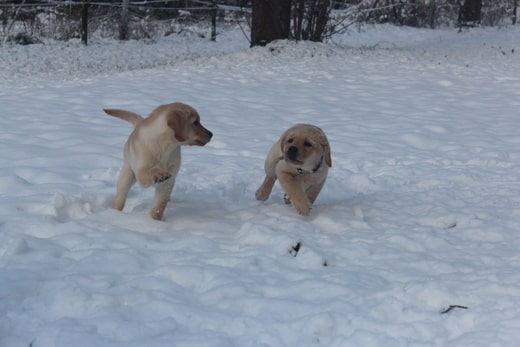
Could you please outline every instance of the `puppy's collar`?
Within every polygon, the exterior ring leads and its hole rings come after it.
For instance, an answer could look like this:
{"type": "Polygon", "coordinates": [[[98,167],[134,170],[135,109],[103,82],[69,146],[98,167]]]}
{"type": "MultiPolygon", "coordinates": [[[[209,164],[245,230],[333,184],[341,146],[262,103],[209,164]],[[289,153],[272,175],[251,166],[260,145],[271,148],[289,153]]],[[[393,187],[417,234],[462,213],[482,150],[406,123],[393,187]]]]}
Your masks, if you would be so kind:
{"type": "Polygon", "coordinates": [[[323,163],[324,158],[322,156],[318,164],[311,170],[310,171],[304,170],[301,168],[296,168],[297,171],[300,175],[313,174],[320,170],[323,163]]]}

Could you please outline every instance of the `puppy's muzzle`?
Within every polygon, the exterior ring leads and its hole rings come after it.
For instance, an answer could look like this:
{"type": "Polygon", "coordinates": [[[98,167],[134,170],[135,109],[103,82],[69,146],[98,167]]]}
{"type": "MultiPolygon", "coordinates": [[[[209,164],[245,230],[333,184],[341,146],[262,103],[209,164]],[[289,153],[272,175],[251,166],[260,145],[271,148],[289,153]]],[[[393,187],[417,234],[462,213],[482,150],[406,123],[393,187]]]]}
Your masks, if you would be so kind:
{"type": "Polygon", "coordinates": [[[210,131],[206,129],[206,132],[205,143],[208,143],[211,139],[213,135],[214,134],[210,131]]]}
{"type": "Polygon", "coordinates": [[[288,149],[286,154],[289,159],[293,161],[295,161],[297,160],[298,148],[294,146],[290,146],[288,149]]]}
{"type": "Polygon", "coordinates": [[[211,139],[213,135],[214,134],[210,131],[204,128],[204,130],[202,134],[197,140],[195,140],[194,144],[199,146],[203,146],[208,143],[211,139]]]}

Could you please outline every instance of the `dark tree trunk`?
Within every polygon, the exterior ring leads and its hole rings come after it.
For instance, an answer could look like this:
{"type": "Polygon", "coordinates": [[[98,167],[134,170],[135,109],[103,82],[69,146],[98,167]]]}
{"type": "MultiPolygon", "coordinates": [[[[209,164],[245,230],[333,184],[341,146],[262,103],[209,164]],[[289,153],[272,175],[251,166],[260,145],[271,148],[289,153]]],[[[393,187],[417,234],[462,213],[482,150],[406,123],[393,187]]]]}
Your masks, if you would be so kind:
{"type": "Polygon", "coordinates": [[[459,24],[476,23],[481,23],[481,16],[482,0],[464,0],[464,1],[460,9],[459,19],[461,23],[459,24]]]}
{"type": "Polygon", "coordinates": [[[290,32],[291,6],[291,0],[252,0],[252,18],[251,41],[251,46],[264,45],[278,39],[288,39],[290,32]]]}
{"type": "Polygon", "coordinates": [[[518,0],[514,0],[513,14],[512,23],[514,25],[516,24],[517,20],[517,12],[518,4],[518,0]]]}
{"type": "Polygon", "coordinates": [[[122,40],[127,40],[129,35],[128,32],[128,10],[129,0],[122,0],[122,8],[120,24],[119,29],[119,39],[122,40]]]}
{"type": "Polygon", "coordinates": [[[216,41],[216,32],[217,14],[218,8],[215,0],[212,1],[213,8],[211,11],[211,28],[212,26],[211,33],[211,41],[216,41]]]}
{"type": "Polygon", "coordinates": [[[83,2],[82,6],[81,19],[81,39],[84,44],[87,45],[88,41],[88,15],[89,3],[83,2]]]}
{"type": "Polygon", "coordinates": [[[435,0],[431,0],[429,5],[428,14],[428,22],[431,29],[435,29],[435,25],[436,9],[436,4],[435,0]]]}
{"type": "Polygon", "coordinates": [[[309,24],[309,31],[308,29],[309,36],[309,40],[317,42],[321,42],[323,40],[326,27],[329,18],[329,14],[330,0],[315,0],[312,5],[311,10],[309,24]]]}
{"type": "Polygon", "coordinates": [[[293,3],[293,31],[294,39],[297,40],[302,40],[303,31],[303,27],[305,11],[305,0],[294,0],[293,3]]]}

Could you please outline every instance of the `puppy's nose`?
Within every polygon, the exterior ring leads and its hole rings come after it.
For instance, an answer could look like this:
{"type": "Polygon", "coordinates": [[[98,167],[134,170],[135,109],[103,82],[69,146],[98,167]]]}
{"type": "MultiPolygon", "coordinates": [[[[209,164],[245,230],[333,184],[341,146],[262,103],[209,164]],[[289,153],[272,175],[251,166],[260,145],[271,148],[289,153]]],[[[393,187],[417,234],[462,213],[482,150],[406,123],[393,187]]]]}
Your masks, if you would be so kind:
{"type": "Polygon", "coordinates": [[[296,157],[298,150],[298,148],[294,146],[290,146],[287,151],[288,156],[291,158],[292,158],[296,157]]]}
{"type": "Polygon", "coordinates": [[[208,130],[208,135],[210,140],[212,138],[213,134],[212,132],[208,130]]]}

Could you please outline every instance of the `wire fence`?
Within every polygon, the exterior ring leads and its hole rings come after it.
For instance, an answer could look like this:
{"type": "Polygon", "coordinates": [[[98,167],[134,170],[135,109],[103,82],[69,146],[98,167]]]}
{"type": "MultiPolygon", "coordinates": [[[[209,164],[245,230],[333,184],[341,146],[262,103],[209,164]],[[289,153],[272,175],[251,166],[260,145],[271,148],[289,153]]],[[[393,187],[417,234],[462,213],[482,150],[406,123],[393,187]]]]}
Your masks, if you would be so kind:
{"type": "Polygon", "coordinates": [[[245,25],[251,9],[238,4],[220,4],[216,1],[193,0],[111,1],[84,1],[32,0],[8,1],[2,0],[0,4],[0,42],[12,41],[21,44],[27,44],[41,42],[46,39],[68,40],[79,38],[86,44],[90,36],[103,37],[115,37],[123,39],[152,39],[157,35],[168,35],[181,31],[195,23],[202,29],[200,35],[208,36],[212,40],[216,40],[217,30],[217,22],[221,25],[236,24],[245,25]]]}

